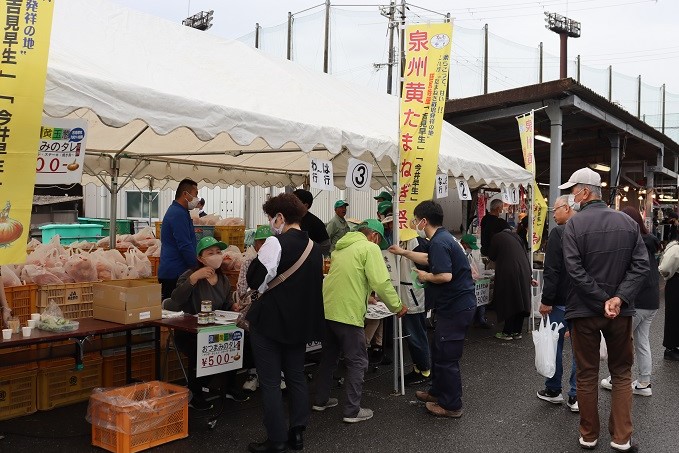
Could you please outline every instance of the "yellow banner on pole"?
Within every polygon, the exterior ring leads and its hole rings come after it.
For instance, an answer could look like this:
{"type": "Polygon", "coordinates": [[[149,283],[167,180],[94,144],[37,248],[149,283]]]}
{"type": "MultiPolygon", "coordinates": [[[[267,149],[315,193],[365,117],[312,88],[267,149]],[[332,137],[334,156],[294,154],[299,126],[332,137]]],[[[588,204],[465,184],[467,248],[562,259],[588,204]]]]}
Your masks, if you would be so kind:
{"type": "Polygon", "coordinates": [[[535,182],[534,181],[533,186],[534,201],[533,199],[533,228],[532,247],[532,251],[537,251],[540,247],[541,243],[548,210],[547,204],[535,182]]]}
{"type": "Polygon", "coordinates": [[[534,113],[532,110],[530,113],[517,117],[524,160],[525,168],[535,176],[534,149],[534,113]]]}
{"type": "Polygon", "coordinates": [[[435,185],[442,125],[446,99],[452,37],[452,23],[441,23],[437,24],[414,24],[406,27],[405,36],[405,57],[404,78],[399,117],[399,190],[397,194],[399,231],[404,231],[405,236],[401,236],[404,240],[412,230],[408,231],[413,209],[420,201],[432,199],[435,185]]]}
{"type": "Polygon", "coordinates": [[[0,0],[0,18],[4,32],[0,55],[0,264],[25,262],[36,171],[36,166],[46,79],[47,63],[54,4],[52,0],[0,0]]]}

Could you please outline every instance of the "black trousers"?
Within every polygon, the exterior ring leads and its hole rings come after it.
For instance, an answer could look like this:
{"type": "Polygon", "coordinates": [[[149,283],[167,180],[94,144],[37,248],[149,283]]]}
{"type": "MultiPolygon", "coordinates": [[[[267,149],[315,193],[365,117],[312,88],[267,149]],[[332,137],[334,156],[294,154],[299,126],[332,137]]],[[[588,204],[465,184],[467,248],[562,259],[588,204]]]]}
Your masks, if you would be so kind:
{"type": "Polygon", "coordinates": [[[504,323],[503,332],[504,333],[509,335],[521,332],[523,327],[524,319],[524,314],[518,314],[513,316],[506,319],[504,323]]]}
{"type": "Polygon", "coordinates": [[[161,301],[171,297],[172,293],[176,287],[178,279],[177,278],[173,279],[162,279],[158,278],[158,281],[161,285],[161,301]]]}
{"type": "Polygon", "coordinates": [[[668,349],[679,348],[679,274],[675,274],[671,279],[667,281],[665,288],[665,316],[664,331],[663,346],[668,349]]]}

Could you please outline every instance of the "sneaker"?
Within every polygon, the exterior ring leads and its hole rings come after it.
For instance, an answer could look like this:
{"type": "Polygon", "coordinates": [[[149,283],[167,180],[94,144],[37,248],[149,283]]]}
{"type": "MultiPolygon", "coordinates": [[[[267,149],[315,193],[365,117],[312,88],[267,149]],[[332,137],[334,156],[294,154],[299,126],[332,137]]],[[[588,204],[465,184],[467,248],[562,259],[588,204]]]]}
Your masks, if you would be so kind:
{"type": "Polygon", "coordinates": [[[559,404],[563,403],[564,399],[560,391],[553,390],[545,388],[545,389],[541,390],[537,392],[537,397],[542,400],[555,404],[559,404]]]}
{"type": "Polygon", "coordinates": [[[571,412],[578,413],[579,411],[579,407],[578,402],[576,397],[569,396],[567,403],[567,405],[570,409],[571,412]]]}
{"type": "Polygon", "coordinates": [[[213,408],[213,404],[205,400],[203,396],[199,394],[194,394],[189,403],[189,407],[193,408],[193,409],[201,411],[205,411],[209,410],[213,408]]]}
{"type": "Polygon", "coordinates": [[[414,370],[404,376],[404,381],[405,385],[409,386],[421,384],[426,382],[430,380],[430,376],[424,376],[423,374],[414,370]]]}
{"type": "Polygon", "coordinates": [[[258,376],[255,374],[250,374],[245,382],[242,387],[243,390],[253,392],[257,389],[259,385],[258,376]]]}
{"type": "Polygon", "coordinates": [[[512,335],[510,334],[506,334],[503,332],[499,332],[495,334],[495,338],[502,340],[506,340],[507,341],[512,340],[514,339],[512,335]]]}
{"type": "Polygon", "coordinates": [[[604,389],[608,390],[612,390],[612,381],[611,376],[609,376],[601,381],[600,386],[604,389]]]}
{"type": "Polygon", "coordinates": [[[652,396],[652,391],[650,382],[646,387],[641,387],[638,380],[636,380],[632,383],[633,393],[633,394],[641,396],[652,396]]]}
{"type": "Polygon", "coordinates": [[[230,399],[237,402],[244,402],[248,400],[249,400],[249,396],[244,393],[243,390],[237,387],[233,387],[235,388],[229,389],[227,390],[225,394],[225,398],[230,399]]]}
{"type": "Polygon", "coordinates": [[[316,411],[321,412],[329,408],[335,407],[338,406],[338,399],[336,398],[329,398],[325,404],[315,404],[312,406],[312,410],[316,411]]]}
{"type": "Polygon", "coordinates": [[[632,445],[631,443],[631,439],[624,444],[618,444],[612,441],[610,443],[611,448],[616,451],[625,452],[630,452],[628,453],[636,452],[638,451],[637,447],[632,445]]]}
{"type": "Polygon", "coordinates": [[[514,333],[511,335],[514,340],[518,340],[522,339],[522,334],[520,333],[514,333]]]}
{"type": "Polygon", "coordinates": [[[373,416],[373,410],[365,408],[360,408],[358,414],[353,417],[343,417],[343,421],[347,423],[356,423],[367,420],[371,419],[373,416]]]}
{"type": "Polygon", "coordinates": [[[595,449],[598,441],[598,439],[594,439],[596,440],[590,442],[586,441],[581,437],[579,439],[579,444],[581,448],[591,450],[595,449]]]}

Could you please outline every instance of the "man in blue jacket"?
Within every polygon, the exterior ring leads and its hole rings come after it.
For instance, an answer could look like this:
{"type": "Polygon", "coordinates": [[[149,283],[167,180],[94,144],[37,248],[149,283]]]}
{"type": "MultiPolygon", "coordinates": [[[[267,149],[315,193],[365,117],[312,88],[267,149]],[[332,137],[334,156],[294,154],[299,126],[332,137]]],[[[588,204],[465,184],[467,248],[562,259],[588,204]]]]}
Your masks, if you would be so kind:
{"type": "Polygon", "coordinates": [[[176,286],[179,276],[187,270],[197,265],[196,252],[197,240],[189,211],[197,206],[199,202],[197,183],[190,179],[183,179],[179,184],[176,191],[175,199],[164,215],[160,236],[161,242],[161,253],[158,274],[158,280],[162,287],[161,291],[163,299],[171,297],[172,292],[176,286]]]}

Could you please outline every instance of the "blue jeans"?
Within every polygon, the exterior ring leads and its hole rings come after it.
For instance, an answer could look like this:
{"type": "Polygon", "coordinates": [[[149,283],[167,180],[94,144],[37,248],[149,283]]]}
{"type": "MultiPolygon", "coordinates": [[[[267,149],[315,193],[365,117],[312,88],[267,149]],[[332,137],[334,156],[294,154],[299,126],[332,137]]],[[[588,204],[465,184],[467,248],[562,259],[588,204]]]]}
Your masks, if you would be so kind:
{"type": "MultiPolygon", "coordinates": [[[[555,306],[550,314],[550,322],[562,323],[566,326],[559,331],[559,336],[556,354],[556,371],[553,377],[546,379],[545,384],[547,389],[555,391],[561,391],[562,387],[563,365],[563,355],[564,335],[568,327],[565,318],[565,307],[561,307],[555,306]]],[[[576,397],[576,367],[575,356],[573,355],[570,379],[570,390],[567,395],[571,397],[576,397]]]]}
{"type": "Polygon", "coordinates": [[[426,312],[421,313],[408,314],[402,318],[402,322],[404,333],[409,348],[410,354],[414,364],[419,371],[426,371],[431,369],[431,358],[428,339],[426,329],[426,312]]]}

